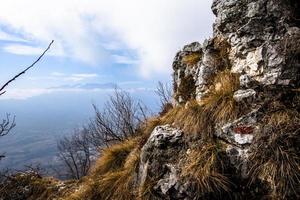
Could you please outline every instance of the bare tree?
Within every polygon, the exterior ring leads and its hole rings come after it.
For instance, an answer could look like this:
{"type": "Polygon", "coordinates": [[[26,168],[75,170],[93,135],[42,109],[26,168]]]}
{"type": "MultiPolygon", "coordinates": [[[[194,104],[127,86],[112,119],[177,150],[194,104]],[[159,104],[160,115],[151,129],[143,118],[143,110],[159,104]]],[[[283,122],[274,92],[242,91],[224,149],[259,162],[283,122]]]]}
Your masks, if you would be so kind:
{"type": "Polygon", "coordinates": [[[93,106],[96,114],[95,119],[90,121],[92,122],[89,125],[91,141],[92,141],[96,147],[108,146],[112,144],[110,143],[114,143],[136,135],[137,134],[137,130],[140,125],[147,117],[147,108],[140,102],[133,99],[128,92],[116,89],[113,95],[111,95],[109,101],[105,105],[103,110],[101,112],[94,104],[93,106]]]}
{"type": "MultiPolygon", "coordinates": [[[[14,81],[19,77],[24,74],[30,69],[38,62],[40,61],[40,60],[50,48],[54,41],[52,40],[48,46],[44,51],[32,64],[16,75],[5,83],[0,87],[0,96],[6,93],[6,90],[5,90],[8,85],[14,81]]],[[[6,118],[7,119],[3,119],[2,123],[0,123],[0,137],[8,134],[15,126],[15,116],[11,121],[9,113],[8,115],[7,113],[6,118]]],[[[0,161],[4,156],[5,155],[0,155],[0,161]]]]}
{"type": "Polygon", "coordinates": [[[155,92],[158,96],[160,99],[161,105],[164,105],[171,102],[172,96],[172,89],[170,85],[166,83],[165,84],[159,81],[155,92]]]}
{"type": "MultiPolygon", "coordinates": [[[[0,125],[0,137],[3,136],[7,135],[11,130],[11,129],[15,127],[16,123],[15,125],[15,118],[14,116],[11,122],[10,115],[8,114],[6,114],[6,119],[3,119],[2,123],[0,125]]],[[[3,154],[0,154],[0,160],[5,157],[3,154]]]]}
{"type": "Polygon", "coordinates": [[[172,98],[172,89],[170,85],[166,83],[158,82],[157,88],[155,92],[158,96],[160,99],[160,106],[161,108],[160,115],[164,115],[170,109],[173,107],[171,102],[172,98]]]}
{"type": "Polygon", "coordinates": [[[2,136],[7,135],[10,131],[11,130],[15,127],[15,118],[14,116],[11,122],[10,115],[11,114],[6,114],[6,119],[3,119],[2,123],[0,125],[0,136],[2,136]]]}
{"type": "Polygon", "coordinates": [[[104,109],[100,111],[95,105],[93,105],[95,112],[95,118],[91,120],[89,124],[80,130],[76,130],[73,136],[64,138],[58,142],[58,148],[59,152],[58,156],[67,172],[67,174],[60,174],[58,169],[54,169],[59,177],[78,179],[87,174],[90,168],[91,164],[101,148],[110,146],[111,144],[122,141],[139,133],[137,130],[142,122],[144,122],[147,116],[147,109],[142,103],[133,99],[130,94],[122,90],[116,89],[104,106],[104,109]]]}
{"type": "Polygon", "coordinates": [[[63,165],[66,170],[66,175],[59,174],[59,176],[63,176],[67,178],[79,179],[83,176],[87,175],[92,163],[92,158],[94,157],[95,153],[90,142],[88,138],[89,130],[84,128],[85,129],[79,130],[77,129],[71,137],[65,137],[59,141],[57,145],[59,150],[58,157],[62,161],[63,165]]]}

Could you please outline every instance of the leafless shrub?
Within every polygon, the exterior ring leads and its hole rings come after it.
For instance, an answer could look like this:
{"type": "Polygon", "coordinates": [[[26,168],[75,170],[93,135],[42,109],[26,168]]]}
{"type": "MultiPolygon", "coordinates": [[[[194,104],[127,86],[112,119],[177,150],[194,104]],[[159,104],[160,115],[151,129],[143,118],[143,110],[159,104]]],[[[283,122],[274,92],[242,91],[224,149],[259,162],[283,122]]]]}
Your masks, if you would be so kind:
{"type": "Polygon", "coordinates": [[[109,100],[104,106],[104,108],[101,112],[94,104],[93,106],[96,114],[95,119],[91,121],[89,125],[90,133],[90,137],[95,146],[99,147],[108,146],[116,142],[122,141],[128,138],[135,136],[138,132],[136,131],[139,127],[142,122],[146,120],[147,116],[147,108],[140,102],[133,99],[130,94],[122,90],[116,89],[113,95],[111,95],[109,100]]]}
{"type": "Polygon", "coordinates": [[[59,150],[58,157],[62,161],[64,166],[66,170],[66,174],[60,175],[69,178],[75,179],[79,179],[83,176],[87,175],[92,163],[92,158],[95,153],[90,142],[88,137],[89,131],[88,129],[84,129],[80,130],[75,130],[75,133],[70,137],[65,137],[59,141],[57,145],[59,150]]]}
{"type": "Polygon", "coordinates": [[[172,89],[171,85],[170,85],[166,83],[158,82],[158,84],[155,92],[160,99],[160,116],[162,116],[168,112],[169,110],[173,108],[173,106],[171,102],[172,98],[172,89]]]}
{"type": "Polygon", "coordinates": [[[11,114],[6,114],[6,119],[3,119],[2,123],[0,125],[0,136],[4,136],[8,134],[12,129],[13,128],[14,128],[16,124],[15,123],[15,118],[14,116],[11,122],[10,115],[11,114]]]}

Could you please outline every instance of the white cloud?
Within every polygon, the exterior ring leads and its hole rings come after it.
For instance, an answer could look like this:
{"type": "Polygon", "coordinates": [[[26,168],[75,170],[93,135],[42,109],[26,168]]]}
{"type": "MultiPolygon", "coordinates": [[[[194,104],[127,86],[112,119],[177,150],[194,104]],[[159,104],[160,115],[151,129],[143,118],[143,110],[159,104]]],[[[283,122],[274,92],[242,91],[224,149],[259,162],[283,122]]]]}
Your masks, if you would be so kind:
{"type": "MultiPolygon", "coordinates": [[[[14,44],[10,44],[3,47],[3,50],[9,53],[15,54],[18,55],[41,55],[41,54],[45,49],[46,48],[39,47],[35,47],[26,45],[14,44]]],[[[56,48],[56,51],[49,51],[48,55],[57,56],[63,56],[64,54],[62,49],[60,49],[56,48]]]]}
{"type": "Polygon", "coordinates": [[[156,73],[169,73],[171,69],[171,62],[177,50],[181,48],[184,44],[197,40],[202,40],[210,35],[213,18],[210,10],[211,0],[115,0],[91,0],[87,1],[75,0],[2,0],[0,10],[0,24],[4,24],[40,44],[46,45],[51,39],[55,39],[55,48],[61,49],[65,56],[69,56],[88,63],[94,64],[109,58],[110,51],[120,47],[136,52],[139,62],[135,63],[140,73],[146,76],[152,75],[156,73]]]}
{"type": "Polygon", "coordinates": [[[121,64],[125,64],[130,65],[139,63],[138,62],[138,60],[131,58],[127,56],[117,55],[112,55],[112,57],[116,63],[121,64]]]}
{"type": "Polygon", "coordinates": [[[67,74],[59,72],[53,72],[49,74],[51,75],[46,76],[30,77],[27,79],[34,80],[45,80],[58,81],[62,82],[60,81],[71,82],[69,81],[76,82],[77,82],[89,80],[94,79],[98,77],[99,77],[99,75],[94,73],[85,73],[67,74]]]}
{"type": "Polygon", "coordinates": [[[26,42],[26,40],[25,40],[20,37],[15,36],[11,34],[9,34],[1,30],[0,31],[0,40],[14,42],[26,42]]]}
{"type": "Polygon", "coordinates": [[[69,76],[67,76],[63,78],[67,81],[75,81],[73,82],[82,81],[88,79],[95,78],[99,75],[96,74],[72,74],[69,76]]]}

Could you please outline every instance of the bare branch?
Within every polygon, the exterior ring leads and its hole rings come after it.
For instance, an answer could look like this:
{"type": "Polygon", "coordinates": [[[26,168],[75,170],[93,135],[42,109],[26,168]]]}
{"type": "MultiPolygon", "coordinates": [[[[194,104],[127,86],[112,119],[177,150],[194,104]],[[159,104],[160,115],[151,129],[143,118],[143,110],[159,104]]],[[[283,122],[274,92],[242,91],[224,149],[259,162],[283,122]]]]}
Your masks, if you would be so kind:
{"type": "Polygon", "coordinates": [[[161,104],[162,105],[166,105],[164,104],[170,103],[170,102],[172,98],[172,90],[170,86],[171,85],[165,84],[159,81],[158,84],[157,88],[155,92],[158,96],[160,98],[161,104]]]}
{"type": "Polygon", "coordinates": [[[0,96],[4,94],[6,91],[4,90],[10,83],[14,81],[20,76],[23,74],[24,74],[38,62],[39,62],[39,61],[45,54],[50,48],[54,41],[53,39],[45,50],[37,59],[37,60],[24,70],[18,74],[16,75],[11,79],[4,84],[0,89],[0,96]]]}
{"type": "Polygon", "coordinates": [[[6,119],[4,119],[0,125],[0,136],[3,136],[8,134],[12,128],[14,128],[16,124],[15,123],[15,115],[13,118],[12,123],[10,120],[10,114],[8,114],[6,115],[6,119]]]}

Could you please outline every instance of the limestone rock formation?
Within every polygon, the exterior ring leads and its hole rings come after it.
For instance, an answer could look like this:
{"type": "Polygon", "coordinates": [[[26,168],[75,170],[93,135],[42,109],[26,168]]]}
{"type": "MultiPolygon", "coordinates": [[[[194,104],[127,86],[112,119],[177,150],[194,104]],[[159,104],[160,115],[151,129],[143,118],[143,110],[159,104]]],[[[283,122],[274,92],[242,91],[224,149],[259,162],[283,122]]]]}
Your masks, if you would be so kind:
{"type": "MultiPolygon", "coordinates": [[[[230,173],[230,179],[235,181],[235,195],[222,197],[231,199],[264,198],[284,199],[300,197],[299,168],[293,168],[291,174],[285,173],[288,178],[276,179],[274,173],[280,165],[273,164],[271,169],[256,165],[260,159],[262,165],[271,166],[267,158],[263,158],[258,151],[268,151],[260,148],[272,148],[276,152],[276,148],[295,149],[299,142],[299,132],[296,127],[299,127],[299,101],[300,71],[300,1],[291,0],[213,0],[212,11],[217,16],[213,27],[214,31],[213,37],[202,44],[194,42],[186,46],[176,54],[173,64],[174,107],[189,107],[191,101],[196,101],[208,117],[207,123],[212,123],[212,139],[221,147],[218,147],[226,167],[223,173],[230,173]],[[239,77],[238,83],[239,87],[233,89],[232,93],[225,93],[220,96],[221,92],[226,89],[220,78],[215,80],[219,73],[227,70],[228,73],[235,74],[239,77]],[[296,144],[284,143],[288,146],[272,146],[277,137],[282,137],[284,129],[287,137],[295,138],[296,144]],[[215,120],[215,115],[222,115],[221,105],[230,114],[234,106],[239,108],[238,114],[231,119],[223,116],[224,120],[215,120]],[[214,113],[210,113],[207,105],[213,101],[211,96],[215,96],[213,108],[218,110],[214,113]],[[251,176],[259,176],[255,179],[251,176]],[[283,192],[283,188],[288,191],[283,192]],[[294,183],[286,183],[290,181],[294,183]]],[[[168,124],[167,129],[160,127],[154,130],[148,141],[142,150],[141,166],[143,170],[143,177],[159,172],[157,183],[153,189],[161,199],[219,199],[216,196],[212,197],[210,193],[213,189],[206,191],[201,189],[203,183],[210,184],[203,179],[199,181],[198,189],[194,190],[190,182],[181,177],[184,165],[178,160],[184,160],[188,156],[187,152],[196,148],[201,149],[202,142],[189,139],[190,132],[181,133],[177,128],[181,126],[176,122],[172,124],[174,131],[168,124]],[[203,195],[193,195],[191,191],[202,191],[203,195]],[[162,151],[160,146],[154,145],[163,143],[166,149],[162,151]]],[[[296,156],[294,162],[299,165],[299,157],[296,156]]],[[[206,130],[202,129],[197,134],[201,135],[206,130]]],[[[198,120],[194,119],[197,124],[200,119],[200,115],[198,120]]],[[[185,123],[191,125],[190,121],[185,123]]],[[[263,152],[261,154],[267,157],[263,152]]]]}

